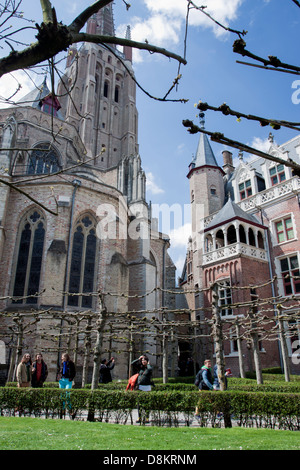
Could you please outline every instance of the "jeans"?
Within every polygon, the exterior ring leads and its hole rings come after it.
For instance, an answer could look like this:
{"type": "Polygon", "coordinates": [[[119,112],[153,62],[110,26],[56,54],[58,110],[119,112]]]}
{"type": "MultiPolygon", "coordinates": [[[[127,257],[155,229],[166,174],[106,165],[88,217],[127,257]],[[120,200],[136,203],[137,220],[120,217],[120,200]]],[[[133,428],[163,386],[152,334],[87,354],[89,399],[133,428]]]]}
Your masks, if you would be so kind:
{"type": "MultiPolygon", "coordinates": [[[[61,378],[59,381],[59,388],[64,389],[71,389],[72,387],[72,381],[66,378],[61,378]]],[[[66,405],[66,403],[70,411],[72,407],[70,400],[70,392],[66,392],[64,397],[64,394],[61,394],[61,397],[63,401],[63,409],[65,409],[66,405]]]]}

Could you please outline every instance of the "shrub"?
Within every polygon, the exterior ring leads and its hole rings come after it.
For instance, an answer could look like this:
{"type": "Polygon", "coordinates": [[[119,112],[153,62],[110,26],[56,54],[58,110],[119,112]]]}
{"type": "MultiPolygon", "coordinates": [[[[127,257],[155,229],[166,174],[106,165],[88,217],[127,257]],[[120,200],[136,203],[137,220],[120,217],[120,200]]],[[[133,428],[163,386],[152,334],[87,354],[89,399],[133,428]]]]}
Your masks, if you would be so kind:
{"type": "Polygon", "coordinates": [[[178,426],[180,416],[184,416],[185,424],[190,425],[197,405],[200,426],[219,426],[224,422],[226,427],[231,426],[231,416],[235,418],[237,426],[247,426],[266,427],[295,430],[300,430],[300,393],[294,394],[290,393],[229,391],[221,392],[208,392],[173,390],[152,391],[148,393],[135,391],[113,390],[101,389],[97,390],[75,389],[68,391],[55,388],[29,389],[13,387],[1,387],[0,392],[0,409],[1,415],[10,415],[21,414],[31,416],[44,416],[48,418],[62,417],[68,412],[74,417],[82,418],[87,415],[87,419],[93,420],[106,421],[113,419],[117,423],[127,423],[129,418],[133,423],[132,413],[133,409],[139,408],[140,414],[145,417],[150,411],[153,424],[161,426],[178,426]]]}

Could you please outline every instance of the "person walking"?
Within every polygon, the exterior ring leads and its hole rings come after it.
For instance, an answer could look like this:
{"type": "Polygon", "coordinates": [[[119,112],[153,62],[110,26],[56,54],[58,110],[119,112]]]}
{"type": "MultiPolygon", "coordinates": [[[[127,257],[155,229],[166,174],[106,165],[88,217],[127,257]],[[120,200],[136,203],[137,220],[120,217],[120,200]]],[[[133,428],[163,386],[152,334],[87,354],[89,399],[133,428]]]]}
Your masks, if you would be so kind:
{"type": "Polygon", "coordinates": [[[41,353],[37,353],[35,357],[35,361],[32,365],[32,376],[31,383],[33,388],[42,388],[45,381],[48,375],[48,371],[47,364],[44,362],[43,357],[41,353]]]}
{"type": "Polygon", "coordinates": [[[31,358],[30,354],[26,353],[22,358],[22,359],[17,368],[16,374],[17,384],[19,388],[24,387],[30,387],[32,375],[31,358]]]}
{"type": "MultiPolygon", "coordinates": [[[[195,383],[199,389],[199,391],[208,390],[214,390],[213,383],[213,379],[211,371],[211,361],[208,359],[204,360],[204,364],[200,370],[197,374],[196,378],[195,383]]],[[[195,412],[195,418],[199,420],[200,422],[200,418],[198,406],[197,405],[195,412]]]]}
{"type": "Polygon", "coordinates": [[[59,387],[62,388],[70,389],[72,388],[72,384],[76,374],[75,364],[74,363],[70,358],[69,354],[65,353],[64,353],[61,358],[61,363],[58,375],[59,383],[59,387]]]}
{"type": "MultiPolygon", "coordinates": [[[[135,366],[138,370],[137,384],[137,388],[139,391],[143,391],[147,392],[151,391],[152,385],[152,368],[150,364],[149,359],[146,355],[142,355],[131,363],[134,368],[135,366]]],[[[140,415],[139,404],[138,407],[138,418],[137,423],[141,423],[141,413],[140,415]]],[[[146,413],[146,423],[150,422],[149,421],[149,412],[146,413]]]]}
{"type": "Polygon", "coordinates": [[[201,375],[201,379],[198,386],[200,391],[201,390],[213,390],[213,379],[211,371],[211,361],[207,358],[204,362],[204,364],[198,374],[200,373],[201,375]]]}
{"type": "Polygon", "coordinates": [[[63,401],[63,409],[64,411],[66,406],[67,406],[71,415],[72,419],[75,419],[75,413],[72,413],[72,407],[70,397],[70,389],[72,389],[73,379],[75,378],[76,372],[75,366],[74,362],[70,358],[70,356],[66,353],[64,353],[61,358],[61,364],[58,375],[59,383],[59,388],[67,390],[64,395],[63,391],[61,397],[63,401]]]}
{"type": "Polygon", "coordinates": [[[101,362],[99,374],[99,382],[104,384],[112,382],[111,371],[115,366],[115,361],[113,357],[108,361],[106,360],[108,359],[103,359],[101,362]]]}

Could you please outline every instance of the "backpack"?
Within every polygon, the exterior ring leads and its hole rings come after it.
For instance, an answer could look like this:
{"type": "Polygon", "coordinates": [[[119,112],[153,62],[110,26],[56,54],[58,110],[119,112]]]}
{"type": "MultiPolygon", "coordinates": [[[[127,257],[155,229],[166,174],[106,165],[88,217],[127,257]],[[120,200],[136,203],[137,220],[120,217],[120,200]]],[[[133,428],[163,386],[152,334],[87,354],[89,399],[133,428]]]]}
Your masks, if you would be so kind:
{"type": "Polygon", "coordinates": [[[197,387],[199,387],[199,385],[202,380],[202,374],[203,370],[201,369],[200,369],[197,374],[195,378],[194,386],[195,385],[197,387]]]}
{"type": "Polygon", "coordinates": [[[137,384],[137,380],[139,375],[138,373],[136,374],[135,374],[129,378],[128,383],[126,388],[126,392],[128,390],[134,390],[137,384]]]}

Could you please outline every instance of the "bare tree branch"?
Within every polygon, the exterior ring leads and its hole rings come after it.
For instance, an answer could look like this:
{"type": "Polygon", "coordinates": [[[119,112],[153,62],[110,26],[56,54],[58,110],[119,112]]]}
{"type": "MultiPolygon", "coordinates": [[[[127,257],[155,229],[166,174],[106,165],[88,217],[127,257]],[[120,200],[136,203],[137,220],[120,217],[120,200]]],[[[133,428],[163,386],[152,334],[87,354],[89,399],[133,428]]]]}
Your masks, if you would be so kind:
{"type": "Polygon", "coordinates": [[[206,16],[213,22],[223,29],[229,32],[237,34],[239,37],[243,36],[247,34],[247,31],[243,30],[243,31],[236,30],[229,27],[227,27],[219,22],[215,19],[208,13],[204,10],[208,7],[204,6],[199,6],[195,5],[193,1],[189,0],[188,3],[188,8],[190,9],[192,8],[196,9],[202,13],[206,16]]]}
{"type": "Polygon", "coordinates": [[[243,39],[239,38],[241,39],[236,40],[233,45],[233,52],[253,59],[264,64],[264,66],[268,66],[270,65],[276,68],[280,67],[283,69],[300,72],[300,67],[289,64],[283,62],[275,56],[268,56],[268,59],[263,58],[252,53],[246,49],[246,43],[243,39]]]}
{"type": "Polygon", "coordinates": [[[0,59],[0,77],[7,73],[20,69],[32,67],[53,57],[59,53],[68,49],[70,45],[85,41],[100,44],[108,44],[123,45],[163,55],[176,60],[180,63],[186,64],[186,60],[178,55],[167,50],[147,43],[142,43],[126,39],[102,35],[93,35],[79,32],[80,28],[85,24],[89,17],[105,5],[109,4],[113,0],[99,0],[85,10],[68,26],[57,22],[55,9],[51,7],[49,0],[41,0],[44,21],[40,25],[36,24],[38,34],[36,35],[37,41],[27,48],[19,52],[13,51],[6,57],[0,59]]]}
{"type": "Polygon", "coordinates": [[[269,125],[276,130],[280,129],[281,126],[289,128],[295,130],[300,131],[300,122],[292,122],[281,120],[274,119],[270,119],[262,117],[249,114],[247,115],[239,111],[232,110],[225,102],[220,107],[215,107],[201,101],[200,100],[196,107],[202,111],[210,110],[223,113],[225,115],[229,115],[236,116],[239,120],[244,117],[245,119],[259,122],[262,127],[269,125]]]}
{"type": "Polygon", "coordinates": [[[191,120],[185,120],[181,123],[183,123],[184,127],[187,127],[189,133],[194,134],[200,132],[210,136],[211,140],[218,143],[242,150],[250,154],[256,155],[258,156],[292,168],[294,175],[300,176],[300,165],[289,159],[287,161],[256,149],[246,145],[240,142],[232,140],[226,137],[221,133],[217,132],[213,132],[207,131],[195,125],[191,120]]]}

